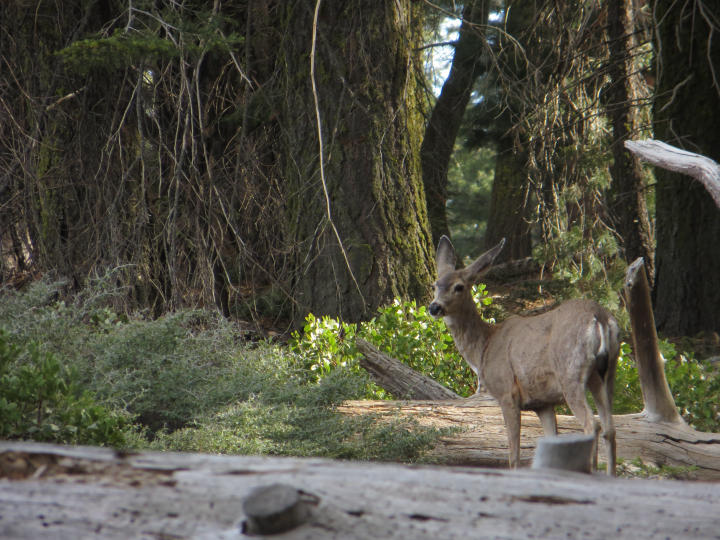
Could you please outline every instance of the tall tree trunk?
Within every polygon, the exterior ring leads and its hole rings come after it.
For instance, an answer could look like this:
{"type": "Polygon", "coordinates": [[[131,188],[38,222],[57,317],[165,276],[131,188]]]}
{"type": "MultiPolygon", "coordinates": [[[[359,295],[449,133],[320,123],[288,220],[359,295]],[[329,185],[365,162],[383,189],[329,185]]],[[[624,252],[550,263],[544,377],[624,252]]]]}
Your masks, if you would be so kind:
{"type": "Polygon", "coordinates": [[[510,135],[505,134],[500,136],[497,146],[497,152],[495,174],[491,194],[490,210],[485,237],[485,247],[489,248],[497,244],[504,236],[507,241],[506,247],[498,257],[497,262],[520,259],[531,255],[531,240],[529,226],[527,220],[528,214],[527,207],[528,181],[526,171],[526,154],[517,149],[510,135]]]}
{"type": "MultiPolygon", "coordinates": [[[[655,317],[659,329],[670,335],[689,335],[699,331],[720,331],[720,250],[716,248],[720,233],[720,212],[703,186],[695,182],[689,183],[677,173],[657,169],[656,209],[657,231],[656,274],[654,293],[655,317]]],[[[714,28],[710,22],[720,19],[720,5],[714,2],[677,3],[670,0],[656,0],[654,11],[657,22],[657,80],[654,119],[656,139],[707,156],[716,161],[720,160],[720,84],[716,74],[720,72],[720,41],[713,39],[714,28]]]]}
{"type": "Polygon", "coordinates": [[[450,236],[446,212],[446,205],[448,194],[448,169],[456,138],[477,77],[485,70],[482,55],[486,39],[482,29],[487,23],[490,2],[486,0],[472,0],[465,5],[463,12],[463,19],[449,75],[444,83],[426,128],[421,148],[421,159],[423,179],[426,193],[429,219],[435,246],[442,235],[450,236]]]}
{"type": "MultiPolygon", "coordinates": [[[[279,153],[284,179],[282,190],[289,207],[284,221],[287,234],[299,248],[295,253],[295,321],[300,324],[309,310],[317,315],[333,314],[351,322],[371,315],[377,307],[395,296],[424,297],[429,287],[432,249],[418,154],[421,120],[419,116],[419,90],[415,85],[419,58],[415,57],[420,37],[419,10],[408,0],[390,3],[383,0],[359,3],[323,2],[319,15],[315,72],[319,107],[316,111],[309,78],[297,79],[297,85],[289,89],[281,108],[279,153]],[[320,116],[324,144],[323,163],[319,162],[316,113],[320,116]]],[[[309,58],[313,11],[306,8],[298,10],[287,29],[292,38],[279,58],[309,58]]]]}
{"type": "Polygon", "coordinates": [[[624,147],[623,142],[637,136],[640,126],[638,106],[640,99],[638,87],[640,83],[635,60],[636,50],[636,33],[633,0],[610,0],[608,4],[608,31],[610,55],[609,70],[611,81],[610,101],[607,107],[613,130],[613,140],[612,149],[614,162],[610,169],[612,179],[610,209],[616,228],[622,239],[626,260],[633,261],[642,256],[651,284],[654,277],[654,243],[647,209],[644,182],[639,160],[624,147]]]}
{"type": "MultiPolygon", "coordinates": [[[[491,194],[490,209],[485,238],[485,248],[491,248],[504,236],[507,240],[506,247],[498,257],[497,262],[526,257],[531,254],[531,242],[529,225],[527,219],[529,215],[527,197],[529,181],[527,174],[527,155],[522,146],[525,141],[518,141],[511,132],[515,118],[518,95],[510,91],[506,96],[507,101],[501,114],[498,118],[496,129],[500,134],[497,144],[497,153],[495,173],[491,194]]],[[[537,15],[535,6],[527,2],[513,2],[508,11],[506,25],[507,37],[501,34],[498,60],[505,84],[509,86],[522,85],[522,80],[527,74],[525,53],[518,45],[534,45],[522,43],[523,30],[531,26],[537,15]]]]}
{"type": "Polygon", "coordinates": [[[225,314],[302,321],[309,310],[357,321],[394,296],[423,297],[430,282],[431,243],[419,156],[422,127],[418,48],[421,35],[420,9],[407,0],[354,3],[322,2],[317,29],[315,82],[323,137],[324,183],[320,175],[316,110],[309,69],[316,1],[143,3],[119,1],[43,3],[39,10],[29,10],[20,2],[0,3],[0,40],[2,71],[18,75],[8,84],[0,83],[0,114],[14,121],[0,123],[3,169],[23,173],[11,177],[10,192],[0,192],[3,201],[11,199],[18,211],[2,225],[15,226],[21,239],[30,236],[34,267],[75,276],[78,284],[94,272],[117,267],[117,284],[138,297],[132,308],[151,307],[155,313],[184,306],[219,306],[225,314]]]}

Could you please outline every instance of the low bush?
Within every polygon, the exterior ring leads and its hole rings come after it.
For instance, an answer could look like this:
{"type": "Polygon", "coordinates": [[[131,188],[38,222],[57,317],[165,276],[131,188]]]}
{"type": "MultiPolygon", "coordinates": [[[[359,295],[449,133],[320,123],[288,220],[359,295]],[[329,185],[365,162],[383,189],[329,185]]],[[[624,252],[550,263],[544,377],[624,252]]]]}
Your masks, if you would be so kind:
{"type": "MultiPolygon", "coordinates": [[[[373,320],[357,325],[309,315],[304,333],[295,333],[288,347],[273,344],[243,342],[233,324],[211,312],[183,311],[152,320],[122,317],[91,291],[69,302],[61,301],[61,284],[39,282],[24,292],[0,291],[0,401],[0,436],[67,443],[146,447],[190,451],[330,456],[344,458],[418,460],[442,432],[418,426],[414,421],[399,416],[350,418],[339,413],[336,405],[348,399],[388,397],[384,391],[373,385],[359,365],[355,339],[358,335],[464,396],[473,393],[477,379],[458,354],[443,322],[432,318],[424,307],[398,300],[379,310],[373,320]]],[[[720,431],[720,382],[713,367],[686,354],[679,354],[670,343],[661,342],[668,380],[682,415],[699,430],[720,431]]],[[[629,346],[623,345],[616,382],[615,413],[635,412],[642,409],[640,386],[629,346]]],[[[486,308],[491,303],[483,287],[476,289],[476,300],[486,308]]]]}
{"type": "Polygon", "coordinates": [[[38,282],[22,293],[0,290],[0,328],[5,328],[2,344],[0,415],[3,421],[0,436],[68,443],[102,444],[188,451],[322,456],[364,459],[416,460],[444,431],[423,427],[401,416],[349,418],[336,410],[337,403],[362,397],[369,383],[366,374],[341,367],[321,377],[307,367],[305,360],[280,345],[244,342],[232,323],[208,311],[182,311],[151,320],[123,317],[101,300],[108,294],[89,290],[69,301],[62,301],[62,283],[38,282]]]}
{"type": "Polygon", "coordinates": [[[119,447],[128,445],[135,435],[129,415],[100,404],[92,393],[78,385],[79,378],[75,370],[61,363],[53,354],[41,351],[37,344],[30,343],[23,347],[9,343],[7,332],[0,332],[0,437],[11,439],[26,439],[73,444],[109,445],[119,447]]]}

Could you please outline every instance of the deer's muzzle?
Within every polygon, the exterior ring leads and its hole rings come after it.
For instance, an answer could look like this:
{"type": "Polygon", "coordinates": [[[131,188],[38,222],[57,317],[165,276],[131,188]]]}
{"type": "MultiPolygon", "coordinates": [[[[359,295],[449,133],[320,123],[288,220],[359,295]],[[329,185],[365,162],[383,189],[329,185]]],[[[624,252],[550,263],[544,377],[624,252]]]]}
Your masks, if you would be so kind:
{"type": "Polygon", "coordinates": [[[436,302],[432,302],[429,307],[429,313],[434,317],[439,317],[444,315],[444,310],[441,304],[440,304],[436,302]]]}

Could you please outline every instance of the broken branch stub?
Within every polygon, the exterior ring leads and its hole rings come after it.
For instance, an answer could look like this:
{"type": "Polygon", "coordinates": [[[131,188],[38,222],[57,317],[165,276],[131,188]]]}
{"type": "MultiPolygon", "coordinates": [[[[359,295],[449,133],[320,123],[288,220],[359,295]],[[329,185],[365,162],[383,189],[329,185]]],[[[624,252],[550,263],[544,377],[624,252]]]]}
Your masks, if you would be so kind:
{"type": "Polygon", "coordinates": [[[644,405],[643,413],[651,422],[683,422],[676,406],[665,375],[664,362],[658,347],[658,339],[652,309],[649,286],[644,268],[643,258],[639,257],[629,266],[626,272],[624,290],[632,327],[633,346],[644,405]]]}

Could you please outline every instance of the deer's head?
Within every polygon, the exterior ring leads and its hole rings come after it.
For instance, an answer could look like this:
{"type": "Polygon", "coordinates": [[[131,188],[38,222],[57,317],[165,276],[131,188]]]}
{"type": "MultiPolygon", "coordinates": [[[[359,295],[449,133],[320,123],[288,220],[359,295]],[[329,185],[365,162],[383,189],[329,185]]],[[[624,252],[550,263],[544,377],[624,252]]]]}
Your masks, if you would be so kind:
{"type": "Polygon", "coordinates": [[[467,267],[456,270],[456,257],[453,245],[446,236],[442,236],[439,242],[436,254],[436,264],[438,279],[433,285],[434,293],[434,298],[429,307],[430,314],[434,317],[447,316],[457,312],[465,306],[472,302],[471,287],[478,282],[484,271],[488,269],[505,244],[504,238],[494,247],[481,255],[467,267]]]}

